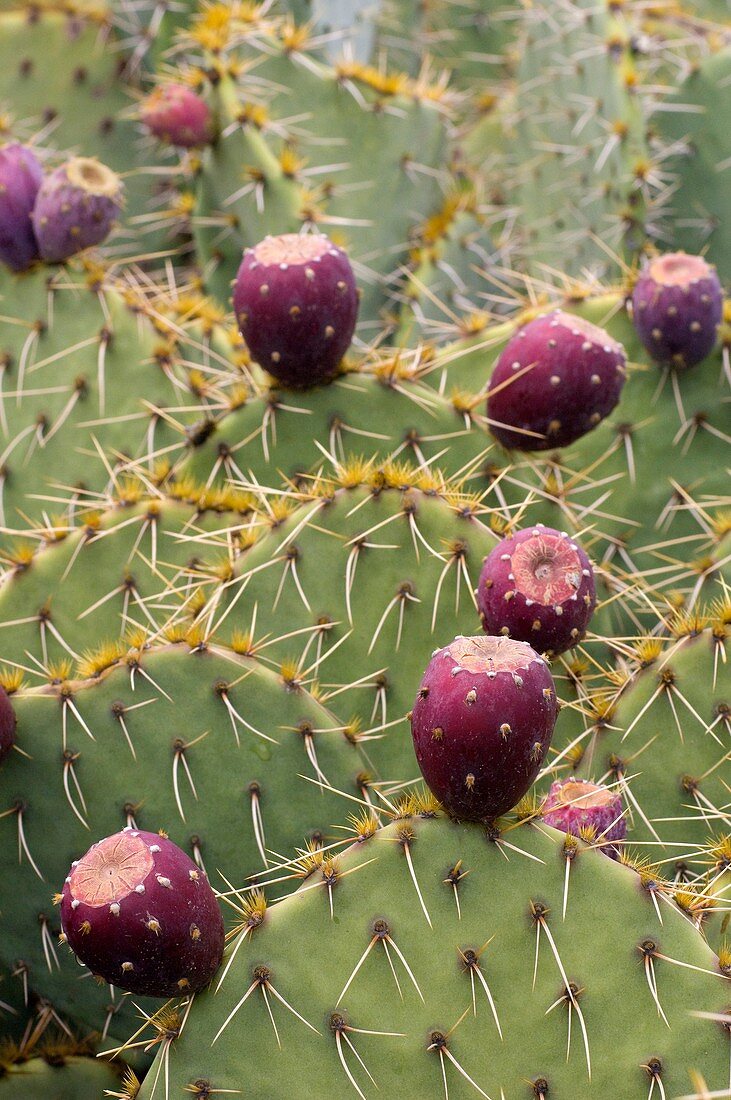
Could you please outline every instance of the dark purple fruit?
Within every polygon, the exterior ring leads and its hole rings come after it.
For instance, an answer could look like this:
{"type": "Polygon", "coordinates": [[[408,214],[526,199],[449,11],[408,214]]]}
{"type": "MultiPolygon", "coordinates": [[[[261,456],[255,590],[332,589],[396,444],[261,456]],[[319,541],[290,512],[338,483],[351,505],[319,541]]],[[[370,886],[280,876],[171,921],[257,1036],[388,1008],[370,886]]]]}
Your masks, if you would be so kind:
{"type": "Polygon", "coordinates": [[[542,809],[543,821],[554,828],[597,844],[603,852],[616,858],[626,834],[626,824],[620,795],[614,790],[587,780],[571,778],[553,782],[542,809]]]}
{"type": "Polygon", "coordinates": [[[74,863],[62,890],[61,921],[64,937],[80,961],[111,984],[137,994],[166,997],[195,992],[208,984],[220,965],[224,944],[224,926],[218,903],[203,871],[179,848],[163,835],[128,828],[93,845],[82,859],[74,863]]]}
{"type": "Polygon", "coordinates": [[[550,744],[558,709],[553,679],[545,661],[528,644],[505,637],[459,637],[446,647],[435,652],[424,675],[411,716],[412,735],[417,759],[428,786],[450,814],[459,819],[489,821],[511,809],[529,789],[539,770],[550,744]]]}
{"type": "Polygon", "coordinates": [[[581,318],[557,310],[538,317],[521,328],[510,340],[499,357],[489,383],[487,413],[493,435],[507,447],[527,451],[537,451],[566,446],[596,427],[617,405],[625,379],[626,354],[623,347],[602,329],[581,318]]]}
{"type": "Polygon", "coordinates": [[[45,178],[38,193],[33,214],[33,224],[41,257],[48,262],[60,262],[81,251],[105,241],[122,209],[122,184],[120,178],[110,169],[93,158],[75,157],[45,178]]]}
{"type": "Polygon", "coordinates": [[[576,645],[583,637],[596,605],[593,571],[588,557],[579,545],[565,533],[539,525],[519,531],[501,541],[485,559],[478,584],[477,603],[484,630],[489,635],[503,634],[527,642],[538,652],[557,655],[576,645]]]}
{"type": "Polygon", "coordinates": [[[4,761],[15,745],[17,720],[13,706],[5,689],[0,686],[0,762],[4,761]]]}
{"type": "Polygon", "coordinates": [[[684,368],[695,365],[707,357],[715,345],[723,308],[723,293],[716,270],[702,258],[680,252],[663,255],[652,260],[644,269],[635,286],[632,299],[634,324],[641,341],[653,359],[661,364],[684,368]]]}
{"type": "Polygon", "coordinates": [[[348,256],[324,235],[285,234],[266,238],[253,248],[246,250],[236,278],[233,301],[239,327],[253,359],[287,387],[304,388],[332,379],[351,341],[358,313],[358,292],[348,256]]]}
{"type": "Polygon", "coordinates": [[[41,166],[32,150],[18,143],[11,143],[0,147],[0,260],[16,272],[23,271],[40,257],[32,223],[31,216],[43,175],[41,166]]]}

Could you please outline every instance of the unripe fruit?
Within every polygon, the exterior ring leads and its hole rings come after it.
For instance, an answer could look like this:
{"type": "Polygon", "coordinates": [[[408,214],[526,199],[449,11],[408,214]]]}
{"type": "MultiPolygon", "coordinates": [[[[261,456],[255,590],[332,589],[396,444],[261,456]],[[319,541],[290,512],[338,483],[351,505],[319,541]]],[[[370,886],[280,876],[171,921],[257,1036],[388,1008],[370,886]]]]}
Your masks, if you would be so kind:
{"type": "Polygon", "coordinates": [[[428,786],[450,814],[460,819],[490,821],[513,807],[527,791],[539,771],[550,744],[558,710],[554,681],[545,661],[527,644],[506,637],[457,637],[450,645],[435,652],[425,672],[411,716],[412,735],[417,759],[428,786]]]}
{"type": "Polygon", "coordinates": [[[626,835],[626,824],[620,795],[614,790],[583,779],[570,778],[552,783],[542,810],[543,821],[554,828],[595,843],[607,854],[615,858],[626,835]]]}
{"type": "Polygon", "coordinates": [[[167,84],[156,88],[140,105],[140,114],[143,124],[153,136],[163,143],[185,148],[195,148],[209,144],[215,136],[215,128],[209,105],[189,87],[182,84],[167,84]]]}

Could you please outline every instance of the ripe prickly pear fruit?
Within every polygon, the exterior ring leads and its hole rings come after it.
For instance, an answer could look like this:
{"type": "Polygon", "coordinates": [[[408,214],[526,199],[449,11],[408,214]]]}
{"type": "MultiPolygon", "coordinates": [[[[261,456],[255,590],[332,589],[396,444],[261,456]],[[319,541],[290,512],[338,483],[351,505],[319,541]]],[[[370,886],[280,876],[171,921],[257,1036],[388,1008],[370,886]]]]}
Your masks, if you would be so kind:
{"type": "Polygon", "coordinates": [[[723,307],[723,293],[716,270],[702,258],[680,252],[663,255],[654,259],[645,267],[634,288],[632,299],[634,326],[643,344],[653,359],[662,364],[684,368],[693,366],[707,357],[715,345],[723,307]]]}
{"type": "Polygon", "coordinates": [[[182,84],[173,83],[157,87],[140,105],[140,114],[143,124],[150,133],[163,143],[185,148],[195,148],[210,144],[216,133],[209,105],[189,87],[182,84]]]}
{"type": "Polygon", "coordinates": [[[617,405],[624,384],[626,357],[623,346],[598,327],[583,319],[557,310],[531,320],[511,338],[499,357],[491,378],[488,391],[487,413],[493,435],[507,447],[527,451],[545,450],[568,445],[596,427],[617,405]]]}
{"type": "Polygon", "coordinates": [[[14,709],[6,691],[0,685],[0,763],[8,756],[14,746],[17,721],[14,709]]]}
{"type": "Polygon", "coordinates": [[[61,923],[66,940],[79,959],[108,982],[136,994],[165,997],[194,992],[208,984],[219,966],[224,948],[224,927],[219,905],[205,875],[182,850],[164,836],[128,828],[94,844],[84,856],[72,866],[61,895],[61,923]]]}
{"type": "Polygon", "coordinates": [[[559,830],[598,844],[603,852],[617,859],[621,845],[626,835],[626,822],[624,817],[621,797],[616,791],[583,779],[570,778],[553,782],[542,808],[543,820],[549,825],[559,830]]]}
{"type": "Polygon", "coordinates": [[[10,143],[0,148],[0,260],[16,272],[23,271],[40,257],[31,218],[34,205],[43,177],[41,165],[31,149],[17,143],[10,143]]]}
{"type": "Polygon", "coordinates": [[[93,158],[74,157],[44,179],[38,193],[33,214],[33,224],[41,257],[48,262],[60,262],[87,248],[100,243],[107,237],[122,208],[122,184],[120,178],[110,169],[93,158]]]}
{"type": "Polygon", "coordinates": [[[505,635],[527,642],[540,653],[559,654],[576,645],[583,637],[596,605],[594,577],[590,561],[581,547],[565,533],[538,524],[533,527],[519,531],[502,540],[484,560],[477,591],[477,603],[484,631],[491,635],[505,635]]]}
{"type": "Polygon", "coordinates": [[[491,821],[514,806],[526,792],[536,776],[549,747],[558,711],[554,681],[544,659],[524,642],[504,637],[458,637],[449,645],[434,653],[425,673],[410,717],[416,756],[428,786],[452,816],[467,820],[491,821]]]}
{"type": "Polygon", "coordinates": [[[254,360],[286,386],[304,388],[329,380],[335,373],[351,341],[358,311],[358,294],[353,272],[347,255],[324,235],[285,234],[266,238],[253,248],[246,250],[236,278],[233,301],[239,327],[254,360]]]}

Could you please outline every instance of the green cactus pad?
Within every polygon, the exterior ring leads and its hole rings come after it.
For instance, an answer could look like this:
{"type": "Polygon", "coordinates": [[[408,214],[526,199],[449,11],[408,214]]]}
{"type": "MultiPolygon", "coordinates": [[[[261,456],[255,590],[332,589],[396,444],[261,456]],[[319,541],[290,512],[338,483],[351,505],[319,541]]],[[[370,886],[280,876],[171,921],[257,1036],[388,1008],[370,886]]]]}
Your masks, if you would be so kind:
{"type": "Polygon", "coordinates": [[[184,1029],[153,1068],[139,1093],[143,1100],[161,1100],[163,1073],[170,1073],[171,1095],[197,1081],[213,1090],[239,1087],[244,1080],[251,1095],[406,1096],[582,1096],[645,1100],[653,1074],[670,1097],[688,1091],[690,1071],[702,1071],[711,1089],[728,1083],[728,1038],[718,1024],[692,1014],[726,1010],[730,982],[699,935],[671,904],[664,907],[662,925],[636,874],[578,843],[567,862],[564,838],[550,829],[525,826],[488,837],[481,828],[422,818],[417,813],[354,845],[337,861],[332,922],[322,873],[316,871],[301,891],[267,912],[263,924],[244,939],[220,989],[197,998],[184,1029]],[[623,1006],[632,1006],[631,1028],[623,1006]]]}
{"type": "Polygon", "coordinates": [[[467,409],[461,411],[418,378],[418,370],[409,373],[408,364],[397,357],[379,367],[348,372],[327,386],[304,392],[290,392],[273,388],[253,397],[243,406],[215,421],[199,446],[189,446],[190,456],[176,467],[176,474],[192,476],[202,481],[230,479],[273,487],[323,467],[330,456],[338,462],[354,461],[366,453],[373,461],[404,458],[415,464],[428,464],[438,458],[440,469],[447,478],[478,465],[480,458],[497,451],[497,446],[467,409]]]}
{"type": "Polygon", "coordinates": [[[226,570],[227,546],[223,528],[234,542],[243,535],[252,521],[250,502],[240,493],[239,511],[214,506],[227,495],[198,489],[201,501],[197,504],[159,498],[140,498],[140,486],[133,483],[115,504],[104,512],[82,515],[74,528],[59,530],[31,557],[19,549],[12,551],[0,591],[0,638],[5,662],[26,664],[29,657],[42,669],[69,658],[78,659],[104,642],[118,643],[131,631],[140,627],[154,637],[177,607],[185,604],[191,573],[226,570]]]}
{"type": "Polygon", "coordinates": [[[141,295],[109,278],[100,270],[73,266],[37,269],[21,276],[0,275],[0,306],[4,319],[0,348],[2,356],[2,424],[2,527],[19,532],[67,509],[72,516],[79,505],[103,503],[106,489],[120,472],[139,461],[148,472],[158,449],[185,443],[185,428],[201,415],[196,403],[190,412],[191,392],[186,372],[170,359],[170,344],[143,315],[149,308],[141,295]]]}
{"type": "MultiPolygon", "coordinates": [[[[668,102],[667,109],[658,116],[658,126],[662,136],[678,153],[670,162],[676,190],[672,205],[677,209],[676,217],[666,222],[664,238],[670,248],[682,248],[692,253],[702,252],[709,261],[718,265],[724,279],[728,279],[731,268],[731,244],[729,198],[729,159],[728,136],[723,122],[731,109],[731,48],[726,48],[706,58],[692,70],[668,102]]],[[[728,20],[728,7],[721,5],[728,20]]]]}
{"type": "MultiPolygon", "coordinates": [[[[57,1011],[80,1027],[119,1038],[131,1024],[133,1007],[128,997],[110,997],[109,986],[99,987],[57,940],[60,925],[51,898],[61,887],[73,859],[79,858],[93,841],[116,832],[132,821],[147,831],[163,829],[205,868],[215,888],[227,889],[218,871],[237,879],[256,874],[317,834],[326,835],[341,815],[341,799],[320,790],[301,776],[327,781],[358,796],[367,762],[342,725],[304,689],[284,680],[265,664],[221,647],[177,643],[153,650],[131,650],[123,657],[103,649],[96,655],[96,674],[85,681],[68,681],[17,691],[12,698],[18,719],[17,750],[3,765],[0,829],[5,837],[3,875],[17,884],[14,900],[1,908],[2,961],[26,983],[32,995],[51,999],[57,1011]]],[[[299,882],[296,877],[277,884],[278,897],[299,882]]]]}
{"type": "Polygon", "coordinates": [[[58,1055],[50,1048],[46,1056],[35,1056],[8,1067],[3,1066],[3,1072],[0,1076],[0,1097],[10,1100],[97,1100],[103,1096],[122,1096],[122,1083],[120,1073],[117,1068],[91,1057],[58,1055]]]}
{"type": "Polygon", "coordinates": [[[707,628],[695,636],[692,630],[657,648],[657,657],[620,692],[607,724],[582,738],[583,753],[579,773],[588,778],[619,783],[633,795],[628,806],[632,822],[630,840],[647,846],[642,849],[652,860],[663,858],[672,870],[673,860],[695,863],[694,854],[707,846],[709,838],[729,830],[727,775],[729,736],[729,701],[731,697],[731,667],[728,662],[726,632],[721,624],[707,628]]]}
{"type": "MultiPolygon", "coordinates": [[[[521,267],[541,280],[560,267],[570,274],[616,272],[622,256],[632,257],[644,242],[646,205],[640,168],[649,158],[642,101],[634,94],[635,66],[630,47],[634,26],[617,5],[595,6],[588,0],[559,7],[541,2],[525,5],[517,48],[519,54],[514,99],[508,100],[503,120],[504,140],[501,176],[509,202],[520,209],[518,235],[521,267]]],[[[479,123],[469,142],[470,153],[487,174],[493,172],[494,148],[482,131],[492,132],[493,123],[489,115],[479,123]]]]}

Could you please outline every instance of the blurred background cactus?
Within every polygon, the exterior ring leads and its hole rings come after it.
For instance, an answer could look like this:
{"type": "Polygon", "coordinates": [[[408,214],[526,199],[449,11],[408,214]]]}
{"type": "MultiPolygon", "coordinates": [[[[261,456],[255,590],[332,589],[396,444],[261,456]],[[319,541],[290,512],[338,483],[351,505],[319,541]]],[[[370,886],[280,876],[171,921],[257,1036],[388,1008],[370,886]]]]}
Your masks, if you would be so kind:
{"type": "MultiPolygon", "coordinates": [[[[456,1098],[730,1097],[731,975],[731,310],[725,297],[731,278],[731,15],[727,0],[227,0],[0,0],[0,689],[0,1100],[246,1096],[456,1098]],[[93,844],[124,829],[169,835],[216,891],[227,926],[227,952],[209,991],[162,1000],[128,993],[75,959],[61,925],[60,895],[80,958],[90,926],[75,926],[69,870],[93,844]],[[518,724],[479,718],[485,689],[499,712],[509,674],[532,786],[516,807],[487,819],[479,745],[446,808],[423,785],[410,730],[450,768],[450,745],[470,729],[496,761],[518,724]],[[501,656],[528,646],[458,646],[439,720],[424,672],[458,635],[483,637],[484,629],[534,645],[555,726],[551,744],[531,706],[525,667],[501,656]]],[[[163,952],[157,912],[139,919],[143,952],[163,952]]]]}

